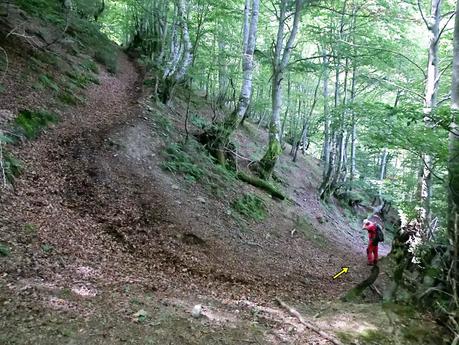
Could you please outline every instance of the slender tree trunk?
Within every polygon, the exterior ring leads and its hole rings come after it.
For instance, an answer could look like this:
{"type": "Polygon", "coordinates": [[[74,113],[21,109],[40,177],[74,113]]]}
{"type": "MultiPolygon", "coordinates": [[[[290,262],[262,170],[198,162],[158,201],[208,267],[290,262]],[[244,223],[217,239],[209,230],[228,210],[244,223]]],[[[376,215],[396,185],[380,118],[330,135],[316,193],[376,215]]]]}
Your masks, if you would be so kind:
{"type": "MultiPolygon", "coordinates": [[[[452,289],[456,308],[459,308],[458,302],[459,298],[457,284],[459,281],[459,16],[456,14],[454,33],[454,49],[451,98],[452,103],[451,107],[453,118],[450,129],[449,140],[449,157],[448,162],[449,184],[449,201],[448,224],[448,234],[452,245],[451,256],[451,273],[449,279],[452,289]]],[[[459,0],[456,6],[456,13],[459,13],[459,0]]]]}
{"type": "MultiPolygon", "coordinates": [[[[425,89],[424,110],[424,120],[426,127],[432,128],[431,114],[436,106],[439,81],[439,68],[438,53],[440,34],[440,29],[439,29],[441,18],[440,12],[441,0],[431,0],[431,17],[426,24],[429,34],[429,48],[426,85],[425,89]]],[[[432,156],[428,153],[424,153],[422,158],[423,162],[423,170],[420,185],[420,199],[421,203],[420,216],[420,220],[423,233],[427,233],[430,226],[432,216],[431,215],[432,181],[432,173],[433,165],[432,156]]]]}
{"type": "MultiPolygon", "coordinates": [[[[354,179],[356,174],[356,155],[357,133],[357,129],[356,118],[354,109],[351,109],[351,141],[350,158],[351,162],[350,163],[350,188],[352,191],[354,179]]],[[[352,77],[351,94],[351,103],[353,104],[355,100],[355,88],[356,84],[357,72],[357,67],[353,61],[352,77]]]]}
{"type": "Polygon", "coordinates": [[[380,168],[379,173],[379,180],[382,181],[385,179],[386,175],[388,159],[388,149],[386,148],[384,148],[381,154],[380,168]]]}
{"type": "Polygon", "coordinates": [[[284,138],[285,124],[289,113],[290,103],[291,83],[290,75],[288,76],[287,85],[287,104],[282,121],[280,133],[280,138],[282,150],[284,150],[285,149],[284,138]]]}
{"type": "Polygon", "coordinates": [[[219,46],[218,64],[219,68],[218,83],[218,96],[217,101],[219,108],[223,108],[226,102],[229,83],[228,72],[225,53],[226,45],[222,37],[219,37],[218,48],[219,46]]]}
{"type": "Polygon", "coordinates": [[[303,124],[300,138],[295,144],[295,148],[293,156],[293,161],[295,162],[297,158],[298,148],[299,150],[300,143],[303,143],[303,153],[304,155],[307,148],[305,147],[307,138],[308,136],[309,122],[314,112],[316,104],[317,104],[318,97],[318,93],[320,85],[321,79],[319,78],[317,82],[317,84],[314,91],[313,101],[310,109],[308,115],[306,115],[303,121],[303,124]]]}
{"type": "Polygon", "coordinates": [[[328,99],[329,101],[329,90],[328,85],[329,81],[329,77],[328,60],[327,53],[324,49],[323,54],[323,91],[324,113],[324,134],[323,157],[323,177],[324,181],[329,169],[331,138],[330,133],[331,123],[328,99]]]}

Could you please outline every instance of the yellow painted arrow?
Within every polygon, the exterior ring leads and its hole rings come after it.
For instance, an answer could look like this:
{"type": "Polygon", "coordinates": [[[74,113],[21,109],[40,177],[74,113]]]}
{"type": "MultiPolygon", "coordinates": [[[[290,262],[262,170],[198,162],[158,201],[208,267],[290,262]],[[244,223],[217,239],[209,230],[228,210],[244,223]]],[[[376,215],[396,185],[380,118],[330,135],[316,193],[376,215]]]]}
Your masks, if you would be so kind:
{"type": "Polygon", "coordinates": [[[333,276],[333,279],[336,279],[343,274],[348,272],[349,271],[349,267],[343,267],[342,270],[333,276]]]}

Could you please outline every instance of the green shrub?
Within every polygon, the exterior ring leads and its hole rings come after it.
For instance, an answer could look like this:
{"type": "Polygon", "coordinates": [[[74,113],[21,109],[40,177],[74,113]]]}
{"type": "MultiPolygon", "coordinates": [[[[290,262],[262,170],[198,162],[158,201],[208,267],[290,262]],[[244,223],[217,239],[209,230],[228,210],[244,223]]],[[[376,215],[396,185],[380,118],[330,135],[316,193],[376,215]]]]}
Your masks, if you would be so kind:
{"type": "Polygon", "coordinates": [[[58,119],[56,115],[49,113],[40,111],[36,111],[22,110],[15,120],[15,123],[20,133],[29,139],[33,139],[37,137],[41,130],[49,126],[50,124],[57,123],[58,119]]]}
{"type": "Polygon", "coordinates": [[[17,159],[10,153],[4,150],[3,151],[3,165],[5,172],[5,176],[8,182],[11,183],[13,182],[15,177],[16,177],[20,174],[22,170],[22,166],[21,162],[17,159]]]}
{"type": "Polygon", "coordinates": [[[183,145],[177,144],[172,144],[167,147],[165,151],[166,155],[166,161],[162,163],[163,168],[173,173],[180,173],[186,175],[187,179],[194,181],[200,179],[204,174],[204,170],[193,162],[193,158],[185,151],[183,145]]]}
{"type": "Polygon", "coordinates": [[[209,126],[209,121],[201,116],[197,115],[193,115],[191,119],[191,123],[195,126],[201,129],[203,129],[209,126]]]}
{"type": "Polygon", "coordinates": [[[263,200],[253,194],[246,194],[241,198],[235,200],[232,205],[233,209],[246,216],[255,220],[260,221],[264,219],[267,215],[266,206],[263,200]]]}
{"type": "Polygon", "coordinates": [[[6,246],[0,243],[0,256],[9,256],[10,254],[10,249],[6,246]]]}
{"type": "Polygon", "coordinates": [[[46,253],[49,253],[53,251],[54,249],[54,247],[50,244],[49,244],[46,243],[41,245],[41,249],[46,253]]]}

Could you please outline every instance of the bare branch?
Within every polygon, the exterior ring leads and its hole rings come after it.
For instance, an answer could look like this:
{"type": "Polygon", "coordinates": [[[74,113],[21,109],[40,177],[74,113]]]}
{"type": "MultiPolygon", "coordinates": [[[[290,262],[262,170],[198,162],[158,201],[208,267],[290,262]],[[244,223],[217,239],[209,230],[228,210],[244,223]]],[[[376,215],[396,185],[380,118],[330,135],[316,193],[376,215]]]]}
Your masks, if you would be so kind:
{"type": "Polygon", "coordinates": [[[427,28],[430,30],[430,26],[426,18],[422,9],[422,7],[420,3],[420,0],[417,0],[417,3],[419,11],[424,22],[427,28]]]}

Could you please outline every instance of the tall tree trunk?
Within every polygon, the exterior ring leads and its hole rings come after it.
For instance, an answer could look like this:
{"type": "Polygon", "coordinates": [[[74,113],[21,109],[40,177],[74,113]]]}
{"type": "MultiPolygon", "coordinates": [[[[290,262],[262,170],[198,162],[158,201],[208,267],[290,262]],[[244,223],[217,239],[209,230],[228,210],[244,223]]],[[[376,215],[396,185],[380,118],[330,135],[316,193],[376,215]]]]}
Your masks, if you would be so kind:
{"type": "Polygon", "coordinates": [[[287,104],[286,109],[284,113],[284,117],[282,121],[280,133],[280,139],[282,150],[286,149],[285,148],[284,138],[285,124],[289,113],[290,103],[291,83],[290,75],[288,76],[287,85],[287,104]]]}
{"type": "Polygon", "coordinates": [[[379,180],[382,181],[385,179],[387,170],[388,156],[388,149],[386,148],[384,148],[381,154],[380,168],[379,173],[379,180]]]}
{"type": "Polygon", "coordinates": [[[330,116],[328,98],[329,100],[329,90],[328,85],[329,81],[329,77],[328,60],[327,53],[324,49],[323,54],[323,91],[324,113],[324,133],[323,156],[323,177],[324,181],[329,169],[330,157],[331,138],[330,134],[331,122],[330,116]]]}
{"type": "MultiPolygon", "coordinates": [[[[450,129],[449,140],[449,157],[448,162],[449,184],[449,201],[448,224],[448,234],[452,245],[451,256],[451,275],[449,278],[452,287],[456,309],[459,308],[458,302],[459,298],[457,286],[457,282],[459,282],[459,16],[456,14],[454,33],[454,49],[451,98],[452,102],[451,108],[453,117],[450,129]]],[[[456,6],[456,13],[459,13],[459,0],[456,6]]]]}
{"type": "Polygon", "coordinates": [[[303,154],[304,154],[306,150],[305,143],[306,139],[307,140],[309,125],[310,118],[312,117],[318,98],[318,92],[320,85],[321,79],[319,78],[317,82],[317,84],[314,91],[313,101],[310,108],[309,112],[305,117],[303,121],[303,124],[301,134],[299,139],[294,145],[293,161],[295,162],[297,158],[297,154],[299,149],[300,144],[303,143],[303,154]]]}
{"type": "Polygon", "coordinates": [[[218,75],[218,92],[217,103],[220,108],[224,107],[226,102],[229,83],[228,72],[225,53],[226,47],[225,41],[219,36],[218,45],[219,50],[218,55],[218,68],[219,66],[218,75]]]}
{"type": "Polygon", "coordinates": [[[193,60],[193,47],[190,38],[187,17],[187,4],[186,0],[176,0],[176,20],[172,34],[171,53],[169,63],[163,74],[163,82],[161,99],[164,104],[168,104],[172,97],[175,87],[178,83],[182,82],[186,75],[193,60]],[[180,28],[181,35],[179,35],[179,30],[180,28]]]}
{"type": "MultiPolygon", "coordinates": [[[[427,128],[432,128],[431,115],[436,106],[439,81],[439,68],[438,53],[440,34],[440,29],[439,29],[441,18],[440,12],[441,0],[431,0],[431,12],[430,19],[425,22],[429,33],[429,47],[427,73],[424,102],[424,121],[427,128]]],[[[420,218],[421,226],[423,233],[427,233],[431,222],[431,209],[432,185],[432,173],[433,165],[432,156],[428,153],[424,153],[422,158],[423,162],[423,170],[420,183],[420,203],[421,201],[420,218]]]]}
{"type": "Polygon", "coordinates": [[[290,33],[284,48],[284,32],[286,17],[286,13],[288,0],[281,0],[281,5],[279,19],[279,23],[273,61],[272,94],[272,116],[269,131],[269,140],[268,147],[265,154],[256,166],[257,173],[264,179],[269,179],[271,176],[278,159],[282,152],[280,137],[281,124],[280,121],[280,114],[282,103],[282,81],[284,72],[287,67],[292,49],[297,35],[303,2],[305,0],[295,0],[295,9],[293,22],[290,33]]]}

